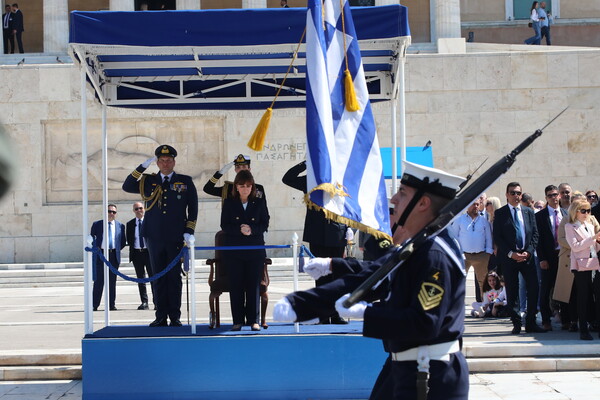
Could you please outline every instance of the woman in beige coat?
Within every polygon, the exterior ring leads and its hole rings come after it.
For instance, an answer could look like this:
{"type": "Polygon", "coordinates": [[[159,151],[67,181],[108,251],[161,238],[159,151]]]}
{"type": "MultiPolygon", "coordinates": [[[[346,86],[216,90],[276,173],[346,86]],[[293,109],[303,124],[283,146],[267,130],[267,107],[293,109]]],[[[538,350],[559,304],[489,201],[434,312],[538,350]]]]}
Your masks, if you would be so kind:
{"type": "Polygon", "coordinates": [[[600,276],[593,277],[600,268],[600,264],[598,260],[598,251],[600,251],[600,232],[596,233],[593,225],[590,220],[591,212],[590,204],[581,198],[571,203],[569,210],[569,221],[565,226],[565,238],[571,249],[571,254],[570,258],[571,264],[570,268],[574,275],[574,279],[577,292],[577,311],[579,323],[580,339],[585,340],[592,340],[587,323],[587,305],[591,296],[595,297],[595,303],[596,315],[600,315],[600,276]]]}

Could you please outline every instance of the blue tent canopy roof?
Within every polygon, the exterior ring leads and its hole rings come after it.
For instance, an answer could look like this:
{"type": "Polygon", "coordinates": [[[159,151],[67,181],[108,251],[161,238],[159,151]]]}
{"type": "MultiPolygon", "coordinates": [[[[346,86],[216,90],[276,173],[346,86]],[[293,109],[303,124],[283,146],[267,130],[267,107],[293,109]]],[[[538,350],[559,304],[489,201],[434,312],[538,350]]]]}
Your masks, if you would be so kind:
{"type": "MultiPolygon", "coordinates": [[[[100,101],[110,106],[174,109],[262,109],[269,105],[285,75],[306,25],[306,8],[289,8],[285,9],[241,9],[186,11],[109,12],[71,12],[70,50],[74,58],[83,65],[100,101]]],[[[398,5],[353,8],[352,12],[372,101],[387,100],[395,95],[397,88],[397,75],[399,58],[403,57],[410,40],[406,7],[398,5]]],[[[305,56],[303,43],[275,108],[303,106],[305,99],[305,56]]]]}

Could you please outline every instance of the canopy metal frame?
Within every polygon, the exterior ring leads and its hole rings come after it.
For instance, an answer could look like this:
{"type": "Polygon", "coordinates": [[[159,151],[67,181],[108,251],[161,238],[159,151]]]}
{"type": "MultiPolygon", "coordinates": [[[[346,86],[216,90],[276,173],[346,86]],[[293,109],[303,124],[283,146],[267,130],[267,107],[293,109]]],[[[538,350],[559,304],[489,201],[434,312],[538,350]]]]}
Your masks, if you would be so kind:
{"type": "MultiPolygon", "coordinates": [[[[88,216],[89,209],[87,172],[87,81],[91,85],[102,108],[102,154],[105,161],[107,153],[107,127],[106,106],[155,109],[181,107],[205,104],[214,109],[235,109],[237,103],[240,109],[250,109],[249,104],[263,102],[269,104],[273,101],[273,96],[261,96],[255,92],[261,87],[276,88],[286,75],[282,70],[289,65],[298,47],[297,43],[251,46],[137,46],[70,43],[69,52],[81,70],[82,189],[83,247],[90,246],[88,216]],[[208,73],[209,70],[227,70],[233,67],[272,70],[272,72],[208,73]],[[149,87],[148,82],[175,82],[180,89],[175,92],[149,87]],[[155,96],[151,98],[119,98],[119,88],[155,96]],[[245,89],[232,96],[206,96],[235,86],[245,89]],[[202,81],[206,83],[201,91],[186,92],[185,84],[194,81],[202,81]],[[173,69],[194,69],[193,73],[177,75],[172,73],[173,69]],[[127,56],[124,61],[112,56],[127,56]],[[168,59],[179,55],[183,60],[168,59]],[[286,53],[290,57],[280,57],[286,53]],[[142,74],[132,72],[142,70],[142,74]]],[[[371,101],[390,101],[391,113],[391,140],[393,149],[398,147],[396,116],[400,107],[400,146],[402,150],[402,160],[406,160],[404,76],[406,51],[411,42],[410,35],[392,38],[359,40],[365,76],[370,88],[379,88],[374,92],[369,92],[371,101]]],[[[293,83],[305,80],[305,44],[301,44],[283,90],[285,94],[278,97],[275,108],[297,107],[306,100],[305,87],[293,83]]],[[[93,334],[92,293],[92,256],[84,250],[84,282],[85,334],[93,334]]],[[[105,242],[107,233],[106,211],[108,206],[107,162],[103,162],[103,211],[105,242]]],[[[104,319],[106,326],[110,325],[108,279],[106,276],[104,297],[105,307],[104,319]]],[[[397,190],[397,169],[396,152],[392,151],[392,192],[397,190]]],[[[192,335],[196,332],[195,293],[192,293],[191,323],[192,335]]],[[[191,268],[191,288],[195,287],[195,269],[191,268]]],[[[195,260],[193,246],[190,253],[191,259],[195,260]]]]}

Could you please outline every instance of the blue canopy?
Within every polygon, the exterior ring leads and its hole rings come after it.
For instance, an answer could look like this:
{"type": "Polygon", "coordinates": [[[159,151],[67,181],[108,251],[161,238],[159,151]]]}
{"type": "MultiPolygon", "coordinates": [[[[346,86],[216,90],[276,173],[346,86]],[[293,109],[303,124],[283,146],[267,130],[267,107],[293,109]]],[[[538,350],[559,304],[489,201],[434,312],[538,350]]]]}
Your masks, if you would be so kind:
{"type": "MultiPolygon", "coordinates": [[[[83,65],[101,103],[111,106],[170,109],[264,109],[270,105],[290,65],[306,26],[306,8],[284,8],[280,9],[240,9],[185,11],[103,12],[71,12],[70,49],[73,58],[83,65]]],[[[372,102],[389,99],[396,94],[399,58],[404,57],[406,48],[410,43],[410,34],[406,7],[397,5],[375,7],[360,7],[351,9],[360,43],[363,62],[372,102]]],[[[305,99],[305,56],[303,43],[274,108],[303,107],[305,99]]]]}

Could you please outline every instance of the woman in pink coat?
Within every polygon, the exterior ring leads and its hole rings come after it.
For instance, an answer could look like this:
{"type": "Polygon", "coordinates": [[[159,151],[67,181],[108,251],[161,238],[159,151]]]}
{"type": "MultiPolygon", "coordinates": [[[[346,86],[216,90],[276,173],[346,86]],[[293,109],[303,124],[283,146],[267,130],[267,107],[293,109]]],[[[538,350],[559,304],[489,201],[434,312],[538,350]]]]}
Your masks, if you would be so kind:
{"type": "Polygon", "coordinates": [[[591,209],[590,204],[584,199],[578,199],[569,206],[569,221],[565,226],[565,232],[566,238],[571,248],[571,270],[574,275],[574,279],[577,290],[577,309],[580,331],[580,340],[592,340],[587,323],[586,314],[589,296],[593,296],[595,300],[596,317],[600,316],[600,274],[597,272],[600,268],[597,254],[600,249],[600,233],[594,233],[594,226],[590,221],[591,209]]]}

